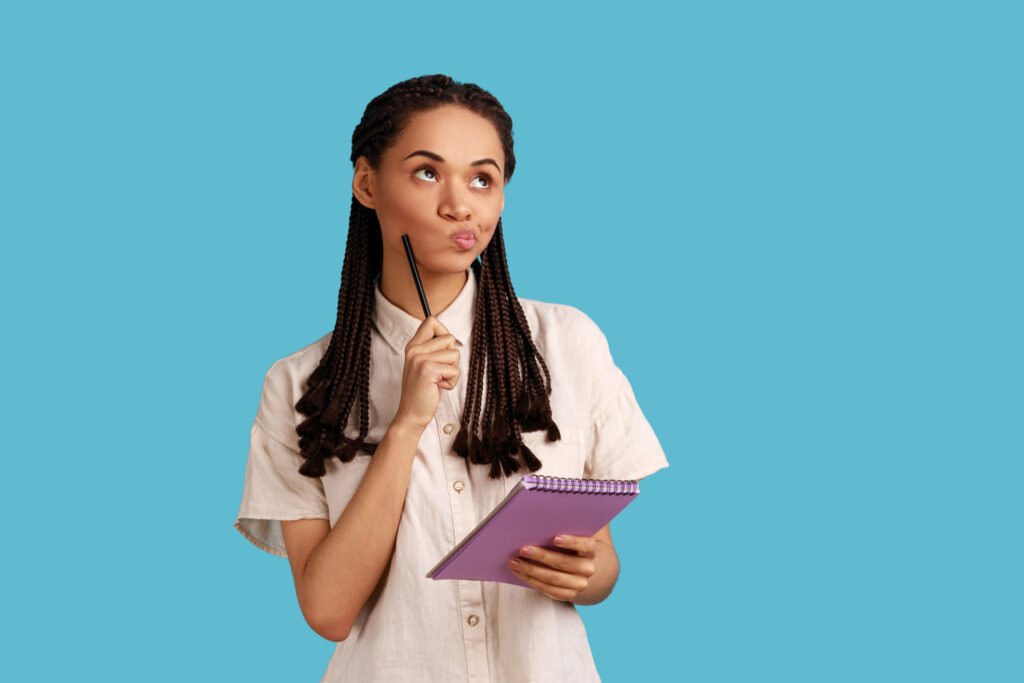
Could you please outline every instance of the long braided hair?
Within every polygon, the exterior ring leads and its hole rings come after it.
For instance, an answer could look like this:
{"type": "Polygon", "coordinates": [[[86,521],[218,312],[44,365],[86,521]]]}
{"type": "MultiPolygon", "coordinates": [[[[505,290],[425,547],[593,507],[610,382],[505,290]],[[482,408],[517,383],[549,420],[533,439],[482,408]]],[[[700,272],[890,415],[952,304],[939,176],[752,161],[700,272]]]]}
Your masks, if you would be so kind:
{"type": "MultiPolygon", "coordinates": [[[[489,477],[496,479],[520,470],[520,459],[530,472],[538,470],[542,464],[523,442],[522,433],[545,430],[547,442],[561,439],[550,407],[551,380],[549,370],[532,339],[529,326],[510,281],[500,217],[491,241],[472,268],[478,280],[469,366],[466,403],[452,450],[475,464],[489,465],[489,477]]],[[[335,327],[323,358],[308,379],[305,392],[294,408],[307,417],[297,426],[300,450],[305,461],[298,471],[311,478],[325,475],[325,459],[333,457],[349,463],[359,450],[372,455],[378,444],[366,442],[369,429],[369,389],[371,330],[374,300],[373,283],[382,266],[382,236],[376,212],[363,206],[353,197],[339,293],[335,327]],[[359,403],[359,432],[354,438],[344,433],[357,398],[359,403]]],[[[510,179],[515,168],[511,119],[495,97],[475,84],[463,84],[441,74],[410,79],[396,84],[370,102],[352,136],[351,163],[364,155],[374,168],[413,115],[447,104],[456,104],[491,121],[500,137],[505,157],[505,181],[510,179]]]]}

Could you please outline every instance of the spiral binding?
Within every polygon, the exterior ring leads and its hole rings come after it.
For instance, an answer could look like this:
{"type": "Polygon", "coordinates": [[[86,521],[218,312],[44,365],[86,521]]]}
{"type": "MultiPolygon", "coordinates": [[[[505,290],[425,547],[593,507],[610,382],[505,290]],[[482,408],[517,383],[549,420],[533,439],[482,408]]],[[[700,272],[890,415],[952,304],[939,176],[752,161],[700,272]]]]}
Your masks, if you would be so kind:
{"type": "Polygon", "coordinates": [[[576,478],[557,477],[542,475],[528,475],[523,478],[523,483],[532,489],[557,492],[569,493],[613,495],[631,495],[638,492],[638,482],[634,480],[603,480],[576,478]]]}

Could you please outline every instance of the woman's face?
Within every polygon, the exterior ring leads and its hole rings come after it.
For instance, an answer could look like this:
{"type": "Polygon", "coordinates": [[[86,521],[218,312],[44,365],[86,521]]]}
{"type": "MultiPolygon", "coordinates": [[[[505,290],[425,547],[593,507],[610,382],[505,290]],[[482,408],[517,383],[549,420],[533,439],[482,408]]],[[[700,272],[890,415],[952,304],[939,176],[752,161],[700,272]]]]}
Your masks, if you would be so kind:
{"type": "Polygon", "coordinates": [[[466,109],[451,104],[414,115],[392,146],[384,152],[378,168],[372,169],[363,157],[358,160],[353,180],[354,193],[363,205],[376,211],[381,226],[385,260],[405,259],[401,235],[408,234],[421,272],[449,274],[464,272],[489,244],[504,206],[504,155],[497,131],[487,119],[466,109]]]}

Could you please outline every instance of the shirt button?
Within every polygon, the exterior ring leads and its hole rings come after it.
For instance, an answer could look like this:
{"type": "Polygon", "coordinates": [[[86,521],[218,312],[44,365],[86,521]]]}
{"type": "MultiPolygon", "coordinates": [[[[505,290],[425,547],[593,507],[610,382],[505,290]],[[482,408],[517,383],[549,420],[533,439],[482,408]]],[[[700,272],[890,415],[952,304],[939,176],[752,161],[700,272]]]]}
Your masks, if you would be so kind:
{"type": "Polygon", "coordinates": [[[461,492],[464,488],[464,483],[461,481],[455,481],[453,484],[453,488],[456,492],[461,493],[461,492]]]}
{"type": "Polygon", "coordinates": [[[479,616],[475,615],[471,615],[467,618],[467,622],[471,627],[475,627],[479,622],[479,616]]]}
{"type": "Polygon", "coordinates": [[[444,425],[443,430],[445,434],[450,434],[454,431],[455,427],[454,425],[449,423],[444,425]]]}

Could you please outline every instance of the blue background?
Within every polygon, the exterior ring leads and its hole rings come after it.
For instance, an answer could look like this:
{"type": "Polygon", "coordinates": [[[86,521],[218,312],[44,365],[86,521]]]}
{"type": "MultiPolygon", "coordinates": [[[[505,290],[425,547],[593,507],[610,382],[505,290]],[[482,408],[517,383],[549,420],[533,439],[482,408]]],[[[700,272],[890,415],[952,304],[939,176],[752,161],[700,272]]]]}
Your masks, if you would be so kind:
{"type": "Polygon", "coordinates": [[[767,681],[1024,681],[1022,573],[1022,187],[1021,14],[1008,3],[807,2],[595,5],[590,3],[363,3],[6,3],[0,11],[0,220],[2,227],[4,478],[3,679],[181,680],[318,681],[334,648],[304,625],[286,561],[256,550],[232,526],[240,499],[249,432],[267,367],[332,329],[348,216],[350,135],[369,99],[400,79],[440,71],[491,90],[514,118],[518,164],[504,216],[510,266],[519,296],[576,305],[602,326],[672,464],[643,483],[644,494],[612,525],[623,569],[614,594],[602,605],[580,608],[604,680],[767,681]]]}

